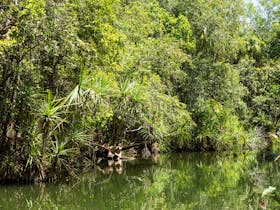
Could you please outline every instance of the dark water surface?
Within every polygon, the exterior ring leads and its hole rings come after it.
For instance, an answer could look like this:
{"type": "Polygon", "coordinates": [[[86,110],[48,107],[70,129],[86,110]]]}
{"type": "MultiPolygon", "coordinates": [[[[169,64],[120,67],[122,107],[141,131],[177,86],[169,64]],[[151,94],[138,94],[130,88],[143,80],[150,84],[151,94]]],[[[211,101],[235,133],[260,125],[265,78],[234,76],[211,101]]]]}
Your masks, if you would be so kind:
{"type": "Polygon", "coordinates": [[[205,210],[230,209],[261,209],[260,203],[263,201],[268,209],[280,209],[280,202],[280,182],[279,163],[273,162],[264,162],[260,163],[256,161],[256,156],[252,154],[244,154],[236,155],[208,153],[192,153],[190,154],[179,154],[163,155],[147,160],[139,160],[132,162],[123,162],[122,165],[112,164],[112,167],[100,168],[81,176],[79,180],[65,182],[60,184],[9,186],[1,186],[0,195],[0,210],[6,210],[17,209],[21,210],[28,209],[74,209],[162,209],[201,209],[205,210]],[[270,186],[276,187],[274,193],[261,197],[262,191],[270,186]]]}

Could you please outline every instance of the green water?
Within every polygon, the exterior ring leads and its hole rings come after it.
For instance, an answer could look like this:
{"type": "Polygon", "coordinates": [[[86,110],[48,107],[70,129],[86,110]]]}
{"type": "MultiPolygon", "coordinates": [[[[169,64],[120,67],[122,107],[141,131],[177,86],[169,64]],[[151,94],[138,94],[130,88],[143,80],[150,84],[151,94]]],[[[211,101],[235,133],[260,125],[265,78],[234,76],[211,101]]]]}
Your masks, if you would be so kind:
{"type": "Polygon", "coordinates": [[[277,200],[280,195],[280,179],[279,167],[280,163],[272,162],[257,162],[255,155],[248,154],[232,155],[226,154],[220,155],[213,153],[204,154],[202,153],[193,153],[191,154],[181,154],[163,155],[147,160],[139,160],[132,162],[123,162],[121,166],[112,165],[112,167],[100,168],[84,174],[77,180],[66,181],[59,184],[12,186],[1,186],[0,195],[0,210],[6,210],[17,209],[21,210],[28,209],[115,209],[201,209],[205,210],[230,209],[260,209],[260,199],[264,200],[268,209],[280,209],[277,200]],[[269,186],[273,186],[277,188],[273,195],[261,198],[261,193],[269,186]]]}

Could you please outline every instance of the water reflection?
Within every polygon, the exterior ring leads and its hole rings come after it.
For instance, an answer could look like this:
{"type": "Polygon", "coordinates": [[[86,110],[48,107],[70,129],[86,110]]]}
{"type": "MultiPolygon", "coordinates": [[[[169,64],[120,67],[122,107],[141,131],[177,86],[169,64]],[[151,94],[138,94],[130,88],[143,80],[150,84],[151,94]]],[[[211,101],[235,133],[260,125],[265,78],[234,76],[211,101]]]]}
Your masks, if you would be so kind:
{"type": "Polygon", "coordinates": [[[123,172],[123,160],[121,159],[117,159],[119,160],[106,160],[106,162],[107,163],[103,164],[103,167],[97,166],[97,170],[98,169],[104,174],[109,174],[113,173],[114,169],[118,174],[122,174],[123,172]]]}
{"type": "Polygon", "coordinates": [[[241,154],[236,156],[228,154],[219,155],[213,153],[209,154],[197,153],[192,154],[166,155],[158,155],[146,160],[139,160],[131,162],[115,161],[108,162],[105,166],[83,175],[79,180],[54,185],[50,184],[38,186],[2,186],[0,192],[0,209],[216,209],[279,209],[280,194],[279,171],[279,164],[275,162],[257,162],[255,154],[241,154]],[[262,191],[269,186],[276,186],[276,192],[261,198],[262,191]]]}

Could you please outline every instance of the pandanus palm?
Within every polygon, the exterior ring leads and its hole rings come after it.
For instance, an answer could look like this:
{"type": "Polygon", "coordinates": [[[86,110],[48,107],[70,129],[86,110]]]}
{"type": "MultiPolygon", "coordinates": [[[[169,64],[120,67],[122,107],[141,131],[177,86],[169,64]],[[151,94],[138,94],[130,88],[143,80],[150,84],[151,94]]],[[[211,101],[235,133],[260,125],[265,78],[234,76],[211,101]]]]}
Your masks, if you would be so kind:
{"type": "Polygon", "coordinates": [[[114,120],[113,125],[115,132],[119,132],[115,135],[120,136],[128,131],[139,131],[144,122],[143,114],[145,113],[146,103],[148,99],[148,93],[144,90],[144,86],[134,81],[130,81],[129,79],[122,79],[119,83],[119,88],[120,92],[119,96],[115,99],[114,104],[114,120]]]}
{"type": "Polygon", "coordinates": [[[68,163],[71,162],[71,157],[74,157],[78,152],[77,148],[68,146],[68,144],[71,144],[71,142],[63,139],[59,139],[56,135],[55,141],[52,141],[50,147],[52,151],[51,156],[52,167],[53,167],[60,171],[62,168],[62,167],[66,169],[69,172],[73,174],[73,170],[71,170],[71,164],[68,163]]]}
{"type": "MultiPolygon", "coordinates": [[[[69,94],[65,97],[64,102],[67,106],[67,110],[71,113],[68,117],[71,122],[68,134],[75,134],[80,133],[86,138],[81,138],[77,141],[75,140],[76,144],[83,145],[87,148],[92,147],[94,143],[93,139],[103,138],[101,132],[110,120],[112,116],[112,109],[111,102],[112,98],[118,94],[118,87],[113,74],[102,72],[97,70],[93,71],[87,69],[81,71],[78,83],[69,94]]],[[[71,140],[73,138],[68,135],[71,140]]]]}
{"type": "Polygon", "coordinates": [[[92,104],[96,104],[100,102],[102,99],[106,99],[109,97],[114,96],[117,92],[118,90],[116,82],[114,80],[114,75],[112,74],[106,73],[99,71],[95,71],[91,73],[88,69],[85,69],[81,71],[81,72],[78,83],[65,99],[66,103],[69,105],[77,104],[75,103],[89,102],[92,104]]]}
{"type": "Polygon", "coordinates": [[[52,92],[48,91],[44,99],[43,100],[38,113],[39,113],[37,123],[37,129],[38,127],[40,131],[41,129],[42,136],[41,157],[42,157],[41,162],[42,162],[41,169],[41,178],[44,179],[45,177],[45,172],[47,163],[46,156],[46,151],[48,147],[48,143],[51,138],[55,133],[57,130],[61,130],[61,127],[62,129],[64,123],[67,123],[66,116],[66,112],[64,100],[52,98],[51,93],[52,92]]]}

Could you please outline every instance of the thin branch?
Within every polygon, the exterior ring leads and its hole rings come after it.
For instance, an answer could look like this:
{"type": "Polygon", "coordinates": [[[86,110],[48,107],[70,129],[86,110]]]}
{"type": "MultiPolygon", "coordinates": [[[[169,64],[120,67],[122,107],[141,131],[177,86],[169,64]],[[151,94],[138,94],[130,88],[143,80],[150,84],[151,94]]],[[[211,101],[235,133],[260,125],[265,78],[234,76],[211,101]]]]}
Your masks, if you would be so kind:
{"type": "Polygon", "coordinates": [[[127,133],[136,132],[142,129],[144,127],[140,126],[139,128],[131,130],[127,130],[127,128],[125,132],[127,133]]]}

